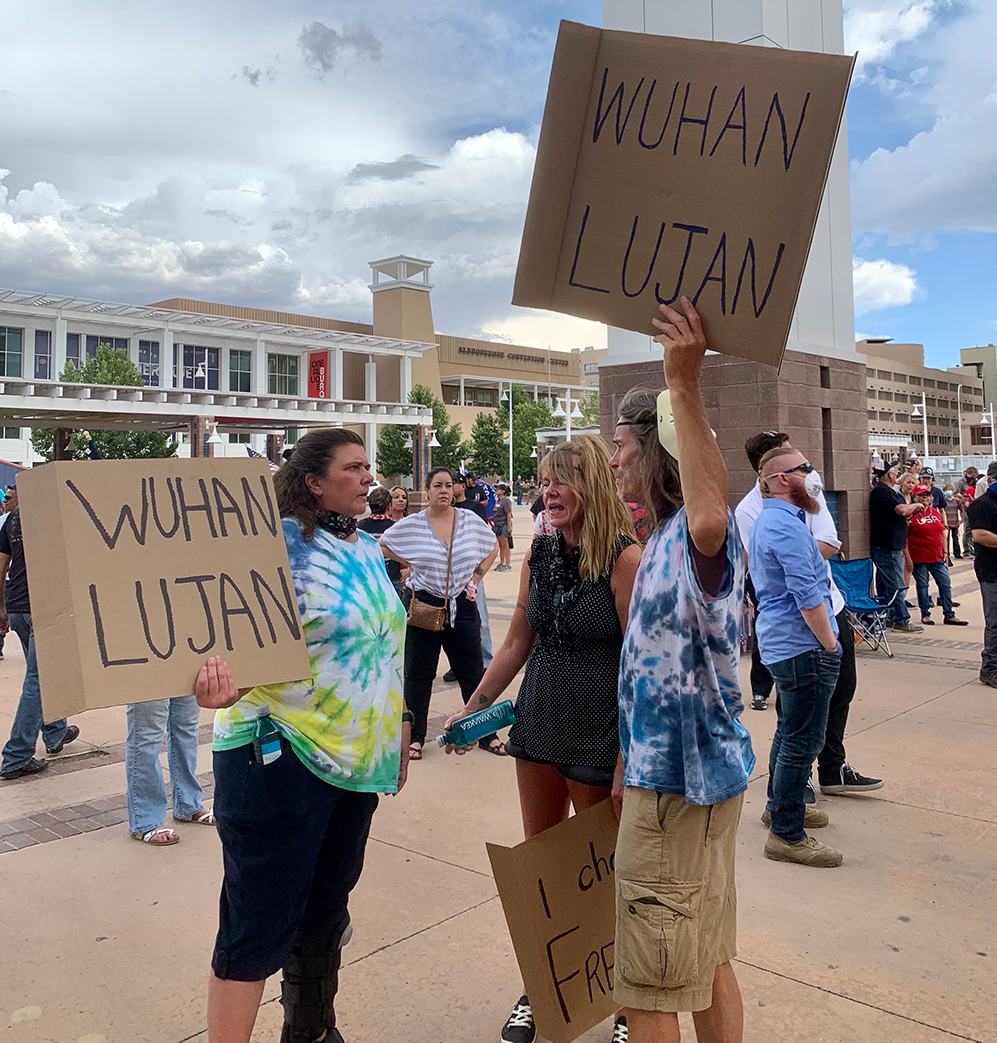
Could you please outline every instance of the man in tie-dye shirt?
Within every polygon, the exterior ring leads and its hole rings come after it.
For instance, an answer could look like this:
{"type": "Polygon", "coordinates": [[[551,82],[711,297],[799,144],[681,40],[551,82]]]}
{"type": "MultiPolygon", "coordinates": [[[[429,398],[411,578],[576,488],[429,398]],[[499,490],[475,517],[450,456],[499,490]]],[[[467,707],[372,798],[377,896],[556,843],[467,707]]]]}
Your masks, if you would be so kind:
{"type": "Polygon", "coordinates": [[[646,508],[651,530],[636,577],[621,658],[619,695],[621,757],[613,796],[622,807],[616,854],[617,915],[614,998],[624,1009],[632,1043],[678,1038],[678,1011],[692,1011],[698,1037],[722,1043],[740,1043],[742,1015],[740,993],[730,962],[736,954],[735,840],[743,797],[754,761],[750,739],[739,719],[743,708],[738,678],[739,616],[743,595],[743,552],[728,501],[728,474],[706,417],[698,380],[707,345],[695,307],[683,296],[683,315],[663,304],[655,324],[661,332],[667,392],[631,391],[622,402],[614,439],[617,450],[612,462],[621,496],[646,508]]]}

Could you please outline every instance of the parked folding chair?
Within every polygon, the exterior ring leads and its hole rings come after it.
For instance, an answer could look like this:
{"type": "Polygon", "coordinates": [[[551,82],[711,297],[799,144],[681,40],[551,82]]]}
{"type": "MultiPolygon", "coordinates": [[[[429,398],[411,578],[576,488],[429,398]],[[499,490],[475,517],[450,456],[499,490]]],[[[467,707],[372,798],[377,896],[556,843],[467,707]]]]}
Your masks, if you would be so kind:
{"type": "Polygon", "coordinates": [[[862,640],[874,651],[882,648],[889,657],[893,656],[887,634],[888,611],[897,597],[904,597],[907,588],[898,589],[890,599],[882,599],[872,594],[873,574],[873,563],[871,558],[854,560],[830,562],[833,578],[845,601],[845,608],[855,633],[856,641],[862,640]]]}

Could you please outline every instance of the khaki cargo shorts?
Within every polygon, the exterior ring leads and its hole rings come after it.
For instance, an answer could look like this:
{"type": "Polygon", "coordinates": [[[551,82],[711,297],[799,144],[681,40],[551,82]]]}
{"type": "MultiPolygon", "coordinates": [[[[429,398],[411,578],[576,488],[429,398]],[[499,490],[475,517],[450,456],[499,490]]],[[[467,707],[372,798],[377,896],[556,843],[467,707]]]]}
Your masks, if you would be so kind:
{"type": "Polygon", "coordinates": [[[635,787],[626,787],[615,858],[617,916],[615,949],[614,1000],[621,1006],[661,1012],[698,1011],[711,1007],[714,970],[736,956],[735,842],[744,794],[710,806],[689,805],[681,795],[663,794],[635,787]]]}

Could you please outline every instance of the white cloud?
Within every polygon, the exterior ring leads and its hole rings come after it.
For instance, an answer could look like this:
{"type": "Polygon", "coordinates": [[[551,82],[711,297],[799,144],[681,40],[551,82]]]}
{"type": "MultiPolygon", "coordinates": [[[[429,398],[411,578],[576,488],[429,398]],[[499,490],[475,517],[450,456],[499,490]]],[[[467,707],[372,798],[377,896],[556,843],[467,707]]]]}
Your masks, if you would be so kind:
{"type": "Polygon", "coordinates": [[[548,347],[557,350],[568,350],[587,346],[606,348],[607,334],[605,325],[592,321],[552,312],[515,309],[510,309],[505,316],[486,321],[482,326],[481,333],[488,338],[527,346],[548,347]]]}
{"type": "Polygon", "coordinates": [[[900,44],[914,40],[930,26],[938,9],[944,5],[942,0],[919,0],[913,3],[908,0],[854,0],[846,4],[845,21],[845,53],[858,52],[855,74],[856,81],[866,78],[868,66],[876,65],[892,55],[900,44]]]}
{"type": "Polygon", "coordinates": [[[916,272],[906,266],[881,259],[867,261],[857,257],[853,261],[853,280],[856,317],[883,308],[910,305],[917,289],[916,272]]]}

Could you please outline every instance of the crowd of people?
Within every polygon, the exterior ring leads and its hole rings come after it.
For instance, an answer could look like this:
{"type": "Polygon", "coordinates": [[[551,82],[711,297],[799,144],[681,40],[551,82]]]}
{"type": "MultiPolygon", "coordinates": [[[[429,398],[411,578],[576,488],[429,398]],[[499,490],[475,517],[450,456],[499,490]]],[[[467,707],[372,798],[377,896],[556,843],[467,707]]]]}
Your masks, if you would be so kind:
{"type": "MultiPolygon", "coordinates": [[[[755,754],[744,722],[739,667],[745,594],[756,624],[750,679],[752,709],[767,711],[774,688],[776,727],[769,753],[764,856],[809,867],[839,867],[843,854],[807,832],[829,825],[812,780],[814,762],[821,794],[863,794],[885,785],[847,762],[843,735],[857,684],[854,636],[828,561],[842,548],[818,472],[782,431],[764,431],[744,446],[758,481],[732,512],[726,468],[707,419],[699,378],[707,346],[694,306],[684,297],[681,312],[662,304],[657,320],[668,392],[632,390],[619,405],[612,455],[603,440],[585,434],[553,448],[542,460],[532,540],[523,558],[512,619],[502,646],[492,652],[483,582],[489,570],[510,571],[514,521],[510,487],[439,467],[427,474],[425,510],[413,511],[404,488],[375,488],[363,440],[348,429],[315,430],[301,438],[275,475],[275,491],[313,674],[305,679],[238,690],[225,660],[213,655],[200,669],[194,694],[127,707],[128,832],[145,843],[167,847],[181,838],[164,824],[168,804],[158,754],[166,737],[174,820],[216,826],[224,855],[221,901],[208,990],[209,1043],[249,1043],[267,977],[282,971],[283,1043],[342,1042],[334,1013],[343,949],[351,935],[348,897],[360,878],[378,795],[400,793],[424,750],[433,682],[444,650],[465,705],[444,727],[495,704],[522,672],[508,741],[485,735],[481,749],[514,760],[524,834],[527,839],[608,798],[617,809],[614,1043],[678,1039],[678,1013],[691,1011],[701,1041],[736,1043],[742,1039],[742,1001],[731,961],[736,954],[735,839],[755,754]],[[205,808],[195,771],[199,709],[214,709],[214,808],[205,808]]],[[[981,681],[997,688],[997,462],[983,481],[967,471],[962,488],[935,489],[931,472],[883,468],[869,497],[877,589],[896,629],[916,632],[933,623],[929,582],[934,581],[944,624],[958,625],[947,567],[952,558],[975,554],[987,625],[981,681]],[[921,623],[910,620],[906,594],[913,580],[921,623]]],[[[26,652],[26,675],[0,778],[19,778],[45,770],[33,754],[39,734],[52,754],[80,735],[66,720],[43,725],[19,513],[16,507],[0,518],[0,630],[16,629],[26,652]]],[[[537,1031],[525,989],[500,1032],[504,1043],[532,1043],[537,1031]]]]}

